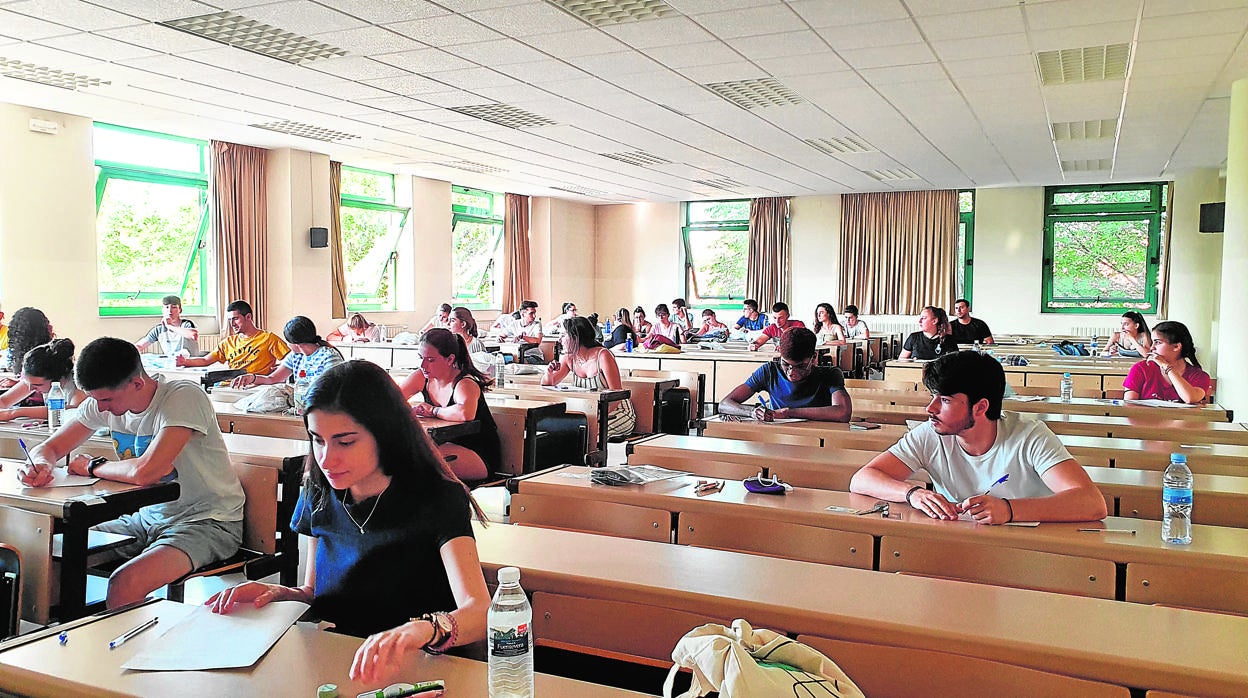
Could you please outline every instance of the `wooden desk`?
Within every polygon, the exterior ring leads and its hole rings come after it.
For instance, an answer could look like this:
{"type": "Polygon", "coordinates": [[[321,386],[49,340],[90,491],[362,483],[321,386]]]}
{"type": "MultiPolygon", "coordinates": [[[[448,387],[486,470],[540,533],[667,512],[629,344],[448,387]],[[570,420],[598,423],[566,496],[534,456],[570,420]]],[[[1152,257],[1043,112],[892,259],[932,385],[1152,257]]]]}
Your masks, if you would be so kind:
{"type": "MultiPolygon", "coordinates": [[[[161,638],[160,632],[143,633],[116,650],[107,650],[108,641],[150,617],[160,617],[160,626],[176,623],[191,607],[168,601],[157,601],[119,614],[85,618],[68,626],[70,641],[62,647],[55,636],[67,626],[0,644],[0,684],[8,691],[31,696],[169,696],[188,695],[268,698],[275,695],[315,696],[317,687],[327,683],[337,684],[339,696],[347,698],[382,686],[361,684],[347,678],[352,659],[362,639],[318,630],[312,624],[298,623],[291,627],[258,663],[249,668],[211,671],[157,672],[121,670],[119,665],[161,638]]],[[[400,676],[386,683],[444,679],[448,696],[485,696],[488,684],[486,663],[466,659],[413,652],[400,676]]],[[[641,696],[633,692],[542,674],[535,674],[536,695],[604,698],[641,696]]]]}
{"type": "Polygon", "coordinates": [[[89,527],[137,511],[140,507],[177,500],[180,490],[177,482],[164,482],[149,486],[138,486],[103,480],[86,487],[25,488],[17,480],[18,461],[7,461],[0,476],[0,539],[16,545],[23,554],[22,594],[23,602],[22,617],[37,624],[47,624],[52,617],[64,622],[87,614],[86,591],[87,541],[89,527]],[[62,533],[59,584],[53,583],[53,533],[62,533]]]}
{"type": "Polygon", "coordinates": [[[560,402],[547,402],[512,399],[487,392],[486,396],[490,411],[499,430],[503,461],[499,475],[517,475],[533,472],[536,468],[539,430],[538,425],[542,419],[565,414],[567,404],[560,402]]]}
{"type": "MultiPolygon", "coordinates": [[[[214,402],[218,424],[223,434],[233,433],[298,440],[307,438],[307,432],[301,416],[278,413],[250,413],[236,408],[233,403],[214,402]]],[[[478,433],[481,425],[476,421],[464,422],[452,422],[433,418],[419,417],[418,421],[436,443],[444,443],[462,436],[478,433]]]]}
{"type": "Polygon", "coordinates": [[[844,436],[848,440],[841,447],[848,448],[869,448],[868,444],[881,444],[881,450],[895,443],[909,430],[904,425],[881,425],[878,429],[864,430],[852,428],[850,424],[809,420],[789,423],[775,423],[759,422],[751,419],[743,420],[725,419],[722,414],[702,420],[702,435],[709,437],[738,439],[738,440],[820,447],[830,446],[830,435],[844,436]],[[860,441],[853,440],[860,437],[860,441]]]}
{"type": "MultiPolygon", "coordinates": [[[[1122,389],[1122,381],[1133,364],[1113,359],[1098,359],[1090,357],[1066,357],[1062,360],[1023,366],[1003,365],[1007,382],[1018,387],[1028,386],[1051,387],[1059,385],[1063,374],[1070,372],[1075,389],[1084,388],[1102,391],[1122,389]]],[[[885,363],[885,380],[896,380],[922,382],[922,371],[926,361],[904,360],[895,360],[885,363]]],[[[1011,353],[1007,345],[992,348],[999,355],[1011,353]]]]}
{"type": "MultiPolygon", "coordinates": [[[[1006,398],[1003,403],[1003,410],[1014,412],[1058,414],[1072,414],[1148,418],[1156,420],[1184,420],[1225,422],[1229,420],[1229,411],[1217,405],[1210,405],[1190,407],[1158,407],[1141,404],[1131,401],[1076,397],[1066,402],[1057,397],[1032,396],[1025,400],[1006,398]]],[[[856,411],[859,403],[879,403],[898,406],[925,407],[932,398],[926,391],[903,391],[851,388],[847,391],[854,400],[856,411]]]]}
{"type": "Polygon", "coordinates": [[[489,580],[502,565],[522,567],[526,591],[582,600],[583,617],[545,619],[535,612],[536,636],[555,640],[577,628],[581,633],[574,641],[619,646],[622,629],[640,644],[626,651],[658,658],[671,655],[671,633],[691,629],[685,618],[747,618],[756,626],[849,641],[926,649],[1004,662],[1045,671],[1143,689],[1160,689],[1214,696],[1248,695],[1248,618],[926,578],[897,575],[707,549],[570,532],[501,525],[477,530],[478,549],[489,580]],[[1168,642],[1156,641],[1162,627],[1168,642]]]}
{"type": "MultiPolygon", "coordinates": [[[[1117,516],[1158,520],[1162,519],[1162,471],[1123,468],[1084,467],[1104,495],[1115,499],[1117,516]]],[[[1192,515],[1194,523],[1243,528],[1248,528],[1248,477],[1193,474],[1194,505],[1192,515]]]]}
{"type": "MultiPolygon", "coordinates": [[[[621,388],[629,392],[636,415],[636,426],[633,432],[639,434],[656,433],[660,431],[660,418],[666,390],[679,387],[679,380],[672,378],[660,378],[645,376],[621,375],[621,388]]],[[[541,387],[542,376],[538,374],[508,375],[506,385],[499,392],[507,392],[515,387],[541,387]]],[[[564,385],[572,385],[571,379],[565,380],[564,385]]]]}
{"type": "Polygon", "coordinates": [[[611,403],[630,398],[629,390],[578,391],[563,392],[528,383],[509,381],[505,386],[497,391],[496,395],[505,395],[515,398],[543,402],[565,402],[574,411],[578,411],[578,404],[590,401],[594,402],[594,409],[586,412],[586,418],[595,424],[590,430],[596,435],[597,450],[605,455],[608,442],[607,427],[611,403]]]}
{"type": "MultiPolygon", "coordinates": [[[[704,407],[713,407],[739,385],[743,383],[759,366],[777,357],[776,351],[767,347],[757,352],[746,351],[742,342],[740,350],[726,349],[719,344],[707,345],[717,347],[712,349],[703,349],[698,345],[684,345],[680,354],[650,354],[638,352],[626,353],[621,350],[613,352],[621,369],[645,369],[679,371],[686,371],[703,374],[706,378],[706,389],[701,397],[704,407]]],[[[817,347],[821,355],[829,354],[830,347],[817,347]]]]}

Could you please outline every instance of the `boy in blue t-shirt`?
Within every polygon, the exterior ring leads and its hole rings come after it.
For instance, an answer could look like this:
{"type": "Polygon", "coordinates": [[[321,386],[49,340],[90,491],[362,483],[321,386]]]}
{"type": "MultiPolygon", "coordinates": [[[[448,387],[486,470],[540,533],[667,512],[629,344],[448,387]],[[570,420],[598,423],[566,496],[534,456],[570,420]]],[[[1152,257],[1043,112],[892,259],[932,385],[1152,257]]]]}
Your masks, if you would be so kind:
{"type": "Polygon", "coordinates": [[[719,403],[718,409],[721,414],[750,417],[760,421],[771,421],[775,419],[796,418],[824,421],[848,422],[852,414],[852,401],[844,387],[844,378],[839,368],[817,365],[816,338],[811,330],[800,327],[791,329],[781,336],[779,347],[780,358],[760,366],[743,384],[738,386],[719,403]],[[746,401],[759,392],[766,392],[769,398],[758,406],[744,405],[746,401]]]}
{"type": "Polygon", "coordinates": [[[770,324],[767,316],[759,313],[757,300],[748,299],[743,302],[743,316],[739,318],[733,330],[759,331],[770,324]]]}

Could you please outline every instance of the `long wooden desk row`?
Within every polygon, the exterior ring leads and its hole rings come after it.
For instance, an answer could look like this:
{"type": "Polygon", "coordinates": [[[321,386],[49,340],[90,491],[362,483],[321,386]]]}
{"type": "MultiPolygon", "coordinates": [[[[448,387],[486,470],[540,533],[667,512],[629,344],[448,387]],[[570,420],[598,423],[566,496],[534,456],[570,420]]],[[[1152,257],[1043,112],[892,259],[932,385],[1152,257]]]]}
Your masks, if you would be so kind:
{"type": "Polygon", "coordinates": [[[1098,523],[1048,523],[1033,527],[982,526],[970,521],[940,522],[903,504],[890,504],[889,516],[852,514],[874,507],[876,499],[844,492],[798,488],[783,496],[750,494],[739,481],[728,481],[721,492],[695,494],[696,476],[682,476],[641,486],[610,487],[591,483],[584,468],[568,467],[518,481],[510,516],[513,523],[611,534],[646,540],[741,551],[862,569],[910,573],[1110,599],[1181,605],[1248,614],[1248,530],[1196,525],[1190,547],[1162,543],[1159,522],[1112,517],[1098,523]],[[1135,533],[1087,533],[1082,528],[1135,533]]]}
{"type": "MultiPolygon", "coordinates": [[[[1157,419],[1229,422],[1231,417],[1230,411],[1216,404],[1186,407],[1177,405],[1164,407],[1149,405],[1138,402],[1114,399],[1075,397],[1068,401],[1062,401],[1059,397],[1028,396],[1023,398],[1006,398],[1003,402],[1003,409],[1015,412],[1096,415],[1103,416],[1142,417],[1157,419]]],[[[933,398],[925,391],[874,390],[850,387],[847,391],[856,403],[880,403],[899,406],[926,407],[933,398]]]]}
{"type": "MultiPolygon", "coordinates": [[[[365,342],[334,342],[334,346],[347,358],[354,358],[367,360],[386,368],[400,368],[417,369],[421,364],[419,344],[398,344],[388,341],[379,343],[365,342]]],[[[513,361],[522,362],[524,352],[531,348],[539,348],[549,361],[553,357],[554,347],[558,338],[545,338],[540,342],[501,342],[487,338],[482,338],[489,351],[499,351],[512,357],[513,361]]]]}

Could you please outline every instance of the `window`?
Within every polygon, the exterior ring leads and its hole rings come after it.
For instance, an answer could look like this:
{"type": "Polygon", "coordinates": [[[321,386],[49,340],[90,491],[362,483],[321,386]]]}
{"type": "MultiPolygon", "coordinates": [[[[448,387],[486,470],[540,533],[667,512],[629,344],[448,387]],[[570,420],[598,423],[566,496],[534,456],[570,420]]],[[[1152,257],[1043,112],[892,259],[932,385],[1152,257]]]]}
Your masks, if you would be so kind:
{"type": "Polygon", "coordinates": [[[974,208],[975,194],[974,190],[960,190],[959,195],[959,221],[958,254],[957,259],[961,261],[957,268],[957,277],[954,282],[958,298],[964,298],[972,302],[973,308],[973,268],[974,246],[974,208]]]}
{"type": "Polygon", "coordinates": [[[1117,314],[1129,309],[1149,314],[1155,312],[1161,231],[1165,213],[1165,183],[1046,187],[1045,208],[1042,313],[1094,313],[1117,314]]]}
{"type": "Polygon", "coordinates": [[[343,165],[340,193],[340,206],[345,270],[348,287],[347,308],[354,311],[397,309],[396,279],[398,265],[398,247],[410,210],[406,207],[396,206],[395,178],[393,174],[351,167],[343,165]]]}
{"type": "Polygon", "coordinates": [[[501,308],[501,289],[496,282],[501,273],[503,263],[504,213],[505,198],[503,194],[456,186],[452,187],[453,303],[473,309],[501,308]]]}
{"type": "Polygon", "coordinates": [[[96,123],[93,132],[97,179],[96,184],[98,283],[98,308],[100,316],[160,316],[162,296],[175,294],[181,297],[185,314],[215,315],[211,281],[214,277],[208,228],[207,177],[207,142],[107,124],[96,123]]]}
{"type": "Polygon", "coordinates": [[[723,307],[739,306],[745,295],[748,254],[750,199],[743,200],[687,202],[684,207],[685,219],[682,231],[685,260],[685,295],[691,304],[698,306],[723,307]]]}

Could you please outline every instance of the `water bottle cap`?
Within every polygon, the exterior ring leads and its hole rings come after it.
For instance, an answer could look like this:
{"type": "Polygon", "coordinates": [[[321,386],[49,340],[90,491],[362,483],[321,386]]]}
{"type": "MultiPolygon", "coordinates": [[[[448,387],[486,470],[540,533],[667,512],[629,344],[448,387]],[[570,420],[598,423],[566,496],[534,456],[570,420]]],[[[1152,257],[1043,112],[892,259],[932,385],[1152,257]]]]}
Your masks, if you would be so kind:
{"type": "Polygon", "coordinates": [[[497,574],[497,577],[499,584],[514,584],[519,582],[520,576],[520,570],[515,567],[505,567],[500,569],[497,574]]]}
{"type": "Polygon", "coordinates": [[[1172,453],[1170,457],[1170,463],[1180,463],[1185,465],[1187,461],[1186,455],[1181,453],[1172,453]]]}
{"type": "Polygon", "coordinates": [[[62,387],[60,381],[53,381],[50,389],[53,390],[58,389],[62,387]]]}
{"type": "Polygon", "coordinates": [[[1070,378],[1071,376],[1071,374],[1067,372],[1068,373],[1064,373],[1063,377],[1066,378],[1070,378]]]}
{"type": "Polygon", "coordinates": [[[306,370],[301,369],[299,373],[299,378],[306,378],[307,376],[306,370]]]}

